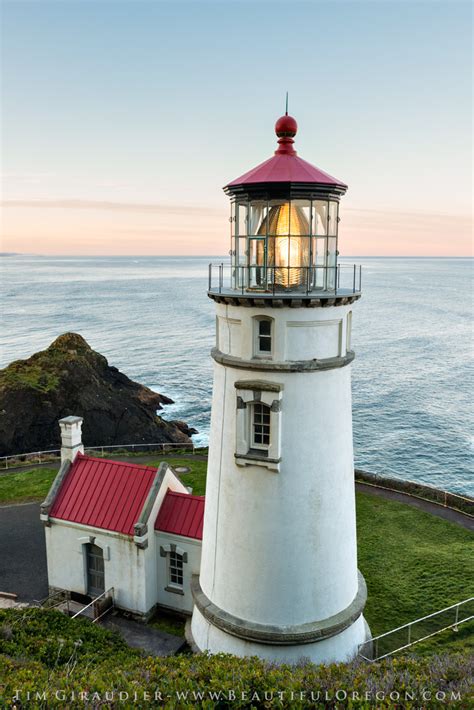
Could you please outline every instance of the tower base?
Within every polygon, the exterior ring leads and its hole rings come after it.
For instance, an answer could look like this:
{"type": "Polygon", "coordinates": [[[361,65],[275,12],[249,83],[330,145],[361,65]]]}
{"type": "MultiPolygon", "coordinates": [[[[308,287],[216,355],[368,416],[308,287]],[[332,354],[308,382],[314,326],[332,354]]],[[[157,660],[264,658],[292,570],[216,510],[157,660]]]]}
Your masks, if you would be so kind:
{"type": "Polygon", "coordinates": [[[195,605],[191,623],[187,630],[187,636],[188,642],[194,651],[207,651],[211,653],[228,653],[241,657],[257,656],[265,660],[281,663],[296,663],[302,660],[308,660],[316,664],[326,664],[336,662],[347,662],[351,660],[357,655],[360,644],[366,643],[371,637],[370,630],[362,614],[347,628],[335,635],[316,642],[291,645],[269,644],[246,640],[230,634],[215,626],[207,619],[201,613],[195,605]]]}

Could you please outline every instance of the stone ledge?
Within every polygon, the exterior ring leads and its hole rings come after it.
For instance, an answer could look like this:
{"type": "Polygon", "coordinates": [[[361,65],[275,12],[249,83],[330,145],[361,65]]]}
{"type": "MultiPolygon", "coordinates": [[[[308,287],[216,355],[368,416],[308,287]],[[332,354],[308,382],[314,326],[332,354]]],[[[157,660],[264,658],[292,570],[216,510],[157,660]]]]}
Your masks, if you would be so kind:
{"type": "Polygon", "coordinates": [[[211,356],[216,362],[225,366],[241,369],[260,371],[289,372],[306,372],[321,371],[340,368],[349,364],[355,359],[355,353],[351,350],[344,356],[310,360],[281,362],[279,361],[246,360],[222,353],[218,348],[211,349],[211,356]]]}
{"type": "Polygon", "coordinates": [[[191,588],[195,605],[200,612],[210,623],[227,633],[243,639],[259,643],[273,645],[291,645],[312,643],[324,640],[340,633],[353,624],[363,612],[367,597],[367,590],[365,581],[362,574],[358,571],[358,591],[352,603],[344,610],[326,619],[299,625],[278,626],[256,623],[245,620],[228,613],[211,602],[201,589],[198,575],[192,575],[191,588]]]}

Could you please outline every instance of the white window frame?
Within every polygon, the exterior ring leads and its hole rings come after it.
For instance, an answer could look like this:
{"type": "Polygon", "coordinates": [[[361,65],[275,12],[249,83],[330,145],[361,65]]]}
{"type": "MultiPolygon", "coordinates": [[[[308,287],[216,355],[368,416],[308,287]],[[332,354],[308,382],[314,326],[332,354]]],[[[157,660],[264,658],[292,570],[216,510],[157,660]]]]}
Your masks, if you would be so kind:
{"type": "Polygon", "coordinates": [[[260,401],[249,403],[249,417],[248,417],[250,429],[249,436],[250,446],[250,450],[254,449],[268,452],[271,441],[271,410],[270,406],[260,401]],[[268,428],[268,443],[255,441],[255,430],[257,426],[262,427],[262,439],[265,438],[265,429],[268,428]],[[262,420],[261,423],[257,424],[255,419],[257,411],[261,409],[262,420]],[[263,418],[267,412],[268,410],[268,424],[263,423],[263,418]]]}
{"type": "Polygon", "coordinates": [[[178,594],[184,594],[184,587],[185,573],[184,566],[188,561],[188,555],[186,551],[174,544],[170,544],[168,545],[160,546],[160,556],[166,558],[167,576],[167,585],[165,588],[166,591],[178,594]],[[178,568],[172,565],[172,554],[181,557],[181,570],[182,582],[180,583],[171,580],[173,575],[172,568],[177,569],[178,568]]]}
{"type": "Polygon", "coordinates": [[[235,460],[238,466],[260,466],[276,472],[280,471],[281,451],[281,417],[283,385],[279,383],[253,380],[255,381],[235,381],[236,395],[236,437],[235,460]],[[264,404],[270,409],[270,438],[268,444],[255,444],[253,436],[254,414],[255,404],[264,404]]]}
{"type": "Polygon", "coordinates": [[[183,556],[180,552],[173,550],[168,553],[168,582],[169,586],[175,586],[181,588],[184,586],[184,561],[183,556]],[[177,579],[173,579],[174,576],[177,579]]]}

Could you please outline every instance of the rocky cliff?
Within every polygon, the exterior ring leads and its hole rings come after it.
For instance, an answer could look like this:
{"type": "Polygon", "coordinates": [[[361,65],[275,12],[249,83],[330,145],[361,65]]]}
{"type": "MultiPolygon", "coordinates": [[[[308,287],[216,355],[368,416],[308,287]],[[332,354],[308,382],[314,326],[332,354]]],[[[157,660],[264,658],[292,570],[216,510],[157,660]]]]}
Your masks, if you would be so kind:
{"type": "Polygon", "coordinates": [[[83,417],[83,441],[88,446],[130,443],[155,443],[162,442],[189,443],[191,434],[196,432],[182,422],[167,422],[155,413],[172,400],[132,381],[115,367],[109,365],[105,357],[91,349],[87,342],[79,334],[67,333],[57,338],[45,351],[39,352],[26,360],[15,361],[0,372],[0,456],[40,450],[57,449],[60,445],[58,419],[71,414],[83,417]]]}

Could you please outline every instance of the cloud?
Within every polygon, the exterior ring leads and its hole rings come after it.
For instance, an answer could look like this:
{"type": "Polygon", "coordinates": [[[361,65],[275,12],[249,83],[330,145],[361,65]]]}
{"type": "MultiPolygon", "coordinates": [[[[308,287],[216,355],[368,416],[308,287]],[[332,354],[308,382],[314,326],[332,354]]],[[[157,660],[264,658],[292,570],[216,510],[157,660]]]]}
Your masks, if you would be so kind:
{"type": "Polygon", "coordinates": [[[158,203],[145,203],[123,202],[104,201],[81,199],[54,199],[52,200],[3,200],[1,203],[4,207],[25,208],[87,210],[94,210],[120,212],[156,213],[172,215],[189,215],[213,217],[222,215],[223,209],[182,204],[178,205],[174,205],[158,203]]]}

